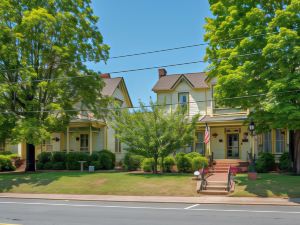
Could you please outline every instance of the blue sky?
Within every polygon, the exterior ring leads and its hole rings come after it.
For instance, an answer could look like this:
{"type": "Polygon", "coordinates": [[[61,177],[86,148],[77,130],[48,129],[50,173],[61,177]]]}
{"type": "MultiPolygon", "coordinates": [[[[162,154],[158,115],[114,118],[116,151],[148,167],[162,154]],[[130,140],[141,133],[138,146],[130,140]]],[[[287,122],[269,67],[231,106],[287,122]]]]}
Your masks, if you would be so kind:
{"type": "MultiPolygon", "coordinates": [[[[111,47],[110,56],[115,56],[133,53],[177,47],[201,43],[203,42],[205,18],[211,16],[207,0],[93,0],[92,4],[95,14],[100,17],[98,26],[104,38],[104,42],[111,47]]],[[[148,55],[109,60],[106,65],[102,63],[88,65],[93,69],[102,73],[139,68],[172,64],[202,60],[205,53],[205,46],[148,55]]],[[[158,79],[158,74],[157,69],[144,71],[116,74],[112,74],[112,77],[121,76],[125,79],[132,101],[134,105],[138,104],[139,99],[148,104],[150,97],[155,100],[157,96],[151,90],[158,79]]],[[[194,72],[204,71],[207,65],[200,63],[189,65],[167,68],[168,74],[194,72]]]]}

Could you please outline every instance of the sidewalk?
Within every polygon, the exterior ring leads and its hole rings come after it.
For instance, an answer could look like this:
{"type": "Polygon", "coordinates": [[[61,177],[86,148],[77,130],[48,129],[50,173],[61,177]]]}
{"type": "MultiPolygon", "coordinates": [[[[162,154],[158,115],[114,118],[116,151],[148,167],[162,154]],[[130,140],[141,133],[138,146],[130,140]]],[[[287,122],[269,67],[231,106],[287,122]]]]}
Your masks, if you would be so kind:
{"type": "Polygon", "coordinates": [[[244,205],[271,205],[294,206],[300,206],[300,198],[292,198],[288,199],[280,198],[270,198],[248,197],[238,197],[216,196],[210,196],[188,197],[183,197],[161,196],[128,196],[106,195],[80,195],[58,194],[30,194],[8,193],[0,193],[0,198],[6,198],[29,199],[36,199],[59,200],[68,200],[91,201],[104,201],[127,202],[140,202],[173,203],[182,203],[205,204],[221,204],[244,205]]]}

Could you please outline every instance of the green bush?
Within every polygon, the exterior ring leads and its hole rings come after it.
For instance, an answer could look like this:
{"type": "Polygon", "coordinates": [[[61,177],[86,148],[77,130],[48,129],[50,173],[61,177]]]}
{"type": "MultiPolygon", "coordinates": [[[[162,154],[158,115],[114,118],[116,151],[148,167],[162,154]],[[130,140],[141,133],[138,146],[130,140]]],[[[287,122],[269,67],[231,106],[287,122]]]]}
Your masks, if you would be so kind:
{"type": "Polygon", "coordinates": [[[189,157],[192,159],[196,158],[197,157],[201,157],[202,155],[200,153],[196,152],[191,152],[185,155],[189,157]]]}
{"type": "Polygon", "coordinates": [[[50,161],[55,162],[62,162],[66,164],[67,160],[67,154],[66,152],[62,152],[56,151],[58,152],[53,152],[52,156],[52,160],[50,161]]]}
{"type": "Polygon", "coordinates": [[[282,154],[279,160],[279,166],[280,170],[285,171],[289,171],[291,168],[291,160],[290,156],[288,152],[286,152],[282,154]]]}
{"type": "Polygon", "coordinates": [[[142,164],[142,168],[144,172],[153,172],[154,168],[154,159],[152,158],[145,158],[144,160],[143,158],[142,164]]]}
{"type": "Polygon", "coordinates": [[[275,165],[275,159],[273,154],[266,152],[262,152],[264,153],[260,153],[258,158],[256,162],[256,168],[257,172],[268,172],[274,169],[275,165]]]}
{"type": "Polygon", "coordinates": [[[0,151],[0,155],[11,155],[14,154],[10,151],[0,151]]]}
{"type": "Polygon", "coordinates": [[[43,169],[46,170],[52,170],[53,168],[53,163],[51,162],[48,162],[44,163],[43,169]]]}
{"type": "Polygon", "coordinates": [[[66,168],[66,164],[63,162],[52,162],[52,169],[55,170],[65,170],[66,168]]]}
{"type": "MultiPolygon", "coordinates": [[[[82,152],[71,152],[67,154],[67,168],[70,170],[79,170],[80,168],[80,163],[77,161],[87,161],[88,163],[90,157],[88,153],[82,152]]],[[[84,166],[86,168],[88,167],[87,163],[85,163],[84,166]]]]}
{"type": "Polygon", "coordinates": [[[95,168],[95,170],[99,170],[102,169],[102,166],[100,161],[91,161],[90,164],[90,166],[94,166],[95,168]]]}
{"type": "Polygon", "coordinates": [[[44,168],[44,164],[40,162],[37,162],[36,165],[36,169],[39,170],[43,170],[44,168]]]}
{"type": "Polygon", "coordinates": [[[163,164],[163,168],[164,172],[172,172],[172,168],[176,163],[175,164],[175,159],[171,156],[167,156],[169,157],[164,158],[163,164]]]}
{"type": "Polygon", "coordinates": [[[0,171],[12,171],[16,169],[15,166],[14,167],[11,160],[8,156],[4,155],[0,155],[0,171]]]}
{"type": "Polygon", "coordinates": [[[98,153],[101,155],[102,154],[108,154],[109,155],[111,159],[113,164],[112,168],[116,167],[115,166],[116,158],[115,154],[108,150],[104,149],[98,153]]]}
{"type": "Polygon", "coordinates": [[[52,153],[50,152],[41,152],[38,156],[37,158],[39,162],[44,164],[51,161],[52,157],[52,153]]]}
{"type": "Polygon", "coordinates": [[[192,170],[195,171],[199,171],[197,170],[204,168],[202,167],[206,168],[208,166],[208,162],[207,158],[202,156],[199,156],[192,159],[192,170]]]}
{"type": "Polygon", "coordinates": [[[101,165],[101,169],[105,170],[109,170],[114,169],[114,162],[113,164],[112,158],[109,154],[105,153],[101,153],[103,154],[99,154],[99,161],[101,165]]]}
{"type": "Polygon", "coordinates": [[[192,170],[192,159],[185,154],[183,153],[178,153],[175,158],[176,159],[176,163],[178,171],[179,172],[191,172],[192,170]]]}
{"type": "Polygon", "coordinates": [[[125,157],[124,158],[124,165],[125,169],[130,171],[134,171],[140,168],[141,168],[142,162],[144,158],[144,157],[139,155],[135,155],[131,153],[126,153],[125,157]]]}

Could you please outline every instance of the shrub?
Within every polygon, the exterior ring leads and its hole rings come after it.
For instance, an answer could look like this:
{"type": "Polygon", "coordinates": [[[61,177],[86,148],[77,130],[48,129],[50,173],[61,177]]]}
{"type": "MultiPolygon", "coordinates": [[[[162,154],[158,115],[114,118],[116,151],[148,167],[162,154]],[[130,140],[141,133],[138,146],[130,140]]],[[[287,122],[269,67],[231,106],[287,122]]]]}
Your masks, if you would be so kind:
{"type": "MultiPolygon", "coordinates": [[[[67,168],[70,170],[79,170],[80,168],[80,163],[77,161],[89,161],[89,155],[88,153],[80,152],[71,152],[67,154],[67,168]]],[[[85,162],[84,167],[87,168],[87,163],[86,164],[85,162]]]]}
{"type": "Polygon", "coordinates": [[[133,171],[138,169],[141,168],[142,160],[143,162],[144,157],[139,155],[135,155],[131,153],[126,153],[125,157],[124,158],[124,166],[126,170],[133,171]]]}
{"type": "Polygon", "coordinates": [[[51,162],[48,162],[44,163],[43,169],[45,170],[49,170],[53,169],[53,163],[51,162]]]}
{"type": "Polygon", "coordinates": [[[280,170],[285,171],[289,171],[291,168],[291,160],[290,156],[288,152],[286,152],[282,154],[279,160],[279,166],[280,170]]]}
{"type": "Polygon", "coordinates": [[[200,153],[196,152],[191,152],[185,155],[189,157],[192,159],[196,158],[197,157],[201,157],[202,155],[200,153]]]}
{"type": "Polygon", "coordinates": [[[142,164],[142,168],[144,172],[153,172],[154,168],[154,159],[152,158],[145,158],[144,160],[143,158],[142,164]]]}
{"type": "Polygon", "coordinates": [[[11,155],[14,154],[10,151],[0,151],[0,155],[11,155]]]}
{"type": "Polygon", "coordinates": [[[109,154],[105,153],[101,153],[103,154],[99,154],[99,161],[101,165],[101,169],[108,170],[110,170],[114,168],[114,164],[112,160],[112,158],[109,154]]]}
{"type": "Polygon", "coordinates": [[[113,164],[112,168],[114,168],[116,160],[116,158],[115,154],[108,150],[104,149],[98,153],[101,155],[102,154],[108,154],[109,155],[111,159],[113,164]]]}
{"type": "Polygon", "coordinates": [[[5,155],[0,155],[0,171],[12,171],[16,169],[15,166],[13,166],[11,159],[5,155]]]}
{"type": "Polygon", "coordinates": [[[163,164],[163,168],[164,172],[172,172],[172,168],[175,164],[175,159],[173,157],[169,156],[165,158],[164,159],[163,164]]]}
{"type": "Polygon", "coordinates": [[[41,152],[38,156],[38,158],[37,156],[39,162],[44,164],[51,161],[52,157],[52,153],[50,152],[41,152]]]}
{"type": "Polygon", "coordinates": [[[179,172],[191,172],[192,170],[192,159],[185,154],[183,153],[178,153],[175,158],[176,158],[176,163],[178,171],[179,172]]]}
{"type": "Polygon", "coordinates": [[[52,162],[52,169],[55,170],[65,170],[66,168],[66,164],[63,162],[52,162]]]}
{"type": "Polygon", "coordinates": [[[43,170],[44,168],[44,164],[40,162],[37,162],[36,165],[36,169],[39,170],[43,170]]]}
{"type": "Polygon", "coordinates": [[[66,152],[61,152],[57,151],[59,152],[53,152],[52,156],[52,160],[50,161],[55,162],[61,162],[66,163],[67,161],[67,156],[66,152]]]}
{"type": "Polygon", "coordinates": [[[195,171],[196,171],[203,168],[203,167],[205,168],[208,166],[208,162],[207,158],[202,156],[199,156],[192,159],[192,170],[195,171]]]}
{"type": "Polygon", "coordinates": [[[90,166],[94,166],[95,168],[95,170],[99,170],[102,169],[102,166],[100,161],[91,161],[90,164],[90,166]]]}
{"type": "Polygon", "coordinates": [[[275,165],[275,160],[274,155],[270,154],[272,153],[264,152],[259,154],[259,157],[256,162],[256,168],[257,172],[268,172],[274,169],[275,165]]]}

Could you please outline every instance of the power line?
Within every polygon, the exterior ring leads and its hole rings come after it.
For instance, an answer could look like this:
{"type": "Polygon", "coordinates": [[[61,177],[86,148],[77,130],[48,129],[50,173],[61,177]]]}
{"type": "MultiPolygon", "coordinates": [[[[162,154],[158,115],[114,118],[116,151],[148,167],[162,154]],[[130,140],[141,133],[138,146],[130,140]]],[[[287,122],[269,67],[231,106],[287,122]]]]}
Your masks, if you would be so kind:
{"type": "MultiPolygon", "coordinates": [[[[132,69],[117,71],[108,72],[108,73],[113,74],[125,73],[141,71],[156,69],[161,68],[166,68],[180,66],[194,64],[201,63],[205,63],[207,62],[203,60],[199,60],[197,61],[185,62],[181,63],[165,65],[156,66],[133,69],[132,69]]],[[[30,81],[10,82],[2,82],[3,85],[3,83],[10,84],[19,84],[31,82],[54,81],[52,80],[65,80],[77,78],[81,78],[94,77],[94,75],[86,75],[82,76],[64,77],[57,78],[43,79],[34,80],[30,81]]],[[[261,54],[261,52],[253,52],[255,53],[250,53],[246,54],[236,55],[229,57],[225,57],[217,59],[211,59],[214,60],[221,60],[228,59],[234,57],[234,58],[247,56],[261,54]]]]}
{"type": "MultiPolygon", "coordinates": [[[[34,111],[18,112],[19,113],[41,113],[41,112],[45,113],[49,113],[54,112],[52,113],[69,112],[92,112],[91,110],[85,109],[69,109],[71,110],[65,109],[67,110],[38,110],[34,111]]],[[[101,107],[97,109],[99,110],[103,110],[112,111],[128,109],[139,109],[143,107],[146,108],[150,108],[153,106],[151,105],[145,105],[141,106],[123,107],[116,108],[118,107],[113,107],[109,108],[105,107],[106,108],[101,107]]],[[[269,93],[260,93],[262,94],[257,94],[240,96],[224,98],[218,99],[218,101],[223,100],[229,100],[242,99],[256,97],[260,97],[269,95],[269,93]]],[[[214,102],[217,100],[211,99],[207,100],[205,100],[191,101],[187,102],[186,104],[199,103],[210,102],[214,102]]],[[[182,105],[182,103],[176,103],[158,104],[154,104],[154,106],[161,107],[178,105],[182,105]]],[[[277,92],[274,94],[282,94],[289,93],[300,92],[300,89],[296,90],[292,90],[288,91],[277,92]]],[[[1,112],[0,110],[0,114],[15,114],[15,112],[11,111],[1,112]]]]}
{"type": "MultiPolygon", "coordinates": [[[[208,45],[210,43],[208,42],[204,42],[202,43],[196,44],[183,46],[171,48],[157,50],[141,52],[137,53],[125,54],[126,55],[113,56],[108,59],[117,59],[129,57],[144,55],[158,53],[171,51],[183,49],[196,47],[208,45]]],[[[274,34],[279,33],[279,31],[277,32],[269,32],[255,35],[245,36],[236,38],[221,40],[217,42],[220,43],[224,43],[232,41],[240,40],[246,38],[251,38],[260,36],[264,36],[270,34],[274,34]]],[[[13,71],[28,69],[33,68],[32,66],[26,66],[28,67],[14,68],[10,69],[0,70],[0,72],[13,71]]],[[[73,63],[85,63],[89,61],[78,61],[76,62],[62,62],[58,65],[69,65],[73,63]]]]}

